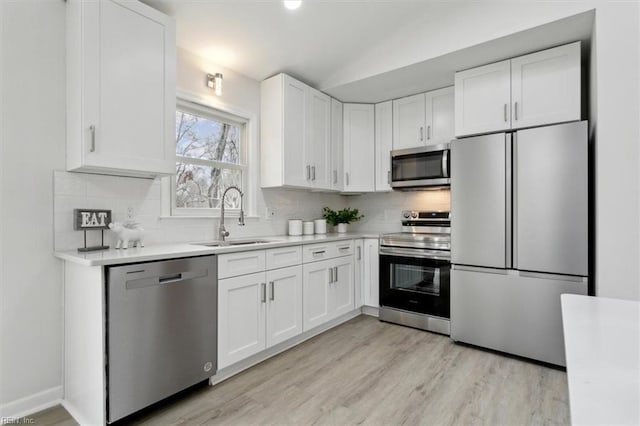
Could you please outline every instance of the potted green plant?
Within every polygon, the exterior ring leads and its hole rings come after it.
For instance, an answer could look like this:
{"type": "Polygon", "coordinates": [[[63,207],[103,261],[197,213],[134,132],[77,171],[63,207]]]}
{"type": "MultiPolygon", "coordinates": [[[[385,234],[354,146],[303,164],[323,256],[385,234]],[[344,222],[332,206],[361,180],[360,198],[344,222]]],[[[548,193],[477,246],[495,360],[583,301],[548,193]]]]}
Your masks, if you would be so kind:
{"type": "Polygon", "coordinates": [[[347,224],[354,222],[364,217],[364,215],[360,215],[358,209],[345,208],[341,210],[335,211],[327,207],[323,207],[323,216],[327,221],[331,225],[337,228],[337,233],[343,233],[347,232],[347,224]]]}

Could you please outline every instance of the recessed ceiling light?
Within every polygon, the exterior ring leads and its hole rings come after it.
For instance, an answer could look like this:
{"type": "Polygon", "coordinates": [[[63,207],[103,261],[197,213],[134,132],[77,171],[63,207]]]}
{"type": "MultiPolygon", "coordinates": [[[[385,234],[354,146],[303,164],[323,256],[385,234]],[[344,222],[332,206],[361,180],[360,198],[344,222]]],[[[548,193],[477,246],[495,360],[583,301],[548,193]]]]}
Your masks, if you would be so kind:
{"type": "Polygon", "coordinates": [[[302,2],[302,0],[284,0],[283,2],[285,7],[290,10],[294,10],[299,8],[301,6],[302,2]]]}

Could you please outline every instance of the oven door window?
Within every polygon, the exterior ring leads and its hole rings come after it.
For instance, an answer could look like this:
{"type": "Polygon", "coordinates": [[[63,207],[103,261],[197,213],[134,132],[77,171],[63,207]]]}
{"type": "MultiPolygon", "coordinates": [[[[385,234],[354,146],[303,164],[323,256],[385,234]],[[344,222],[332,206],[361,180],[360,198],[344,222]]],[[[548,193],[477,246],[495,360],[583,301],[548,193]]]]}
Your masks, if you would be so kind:
{"type": "Polygon", "coordinates": [[[391,288],[396,290],[417,292],[424,293],[436,296],[440,296],[441,282],[441,268],[435,267],[400,264],[390,264],[391,284],[391,288]]]}
{"type": "Polygon", "coordinates": [[[443,161],[443,150],[424,153],[393,157],[392,162],[392,181],[405,181],[444,178],[443,161]]]}

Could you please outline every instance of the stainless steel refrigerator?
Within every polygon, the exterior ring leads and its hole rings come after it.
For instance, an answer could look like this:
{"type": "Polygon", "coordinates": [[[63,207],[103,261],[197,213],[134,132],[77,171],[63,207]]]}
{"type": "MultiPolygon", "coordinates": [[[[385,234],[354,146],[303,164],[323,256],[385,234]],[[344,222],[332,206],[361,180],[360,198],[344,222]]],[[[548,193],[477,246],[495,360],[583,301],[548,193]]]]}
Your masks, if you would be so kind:
{"type": "Polygon", "coordinates": [[[586,122],[571,123],[456,140],[451,143],[451,259],[451,337],[455,340],[559,365],[565,365],[560,298],[563,293],[588,294],[589,193],[588,186],[588,143],[586,122]]]}

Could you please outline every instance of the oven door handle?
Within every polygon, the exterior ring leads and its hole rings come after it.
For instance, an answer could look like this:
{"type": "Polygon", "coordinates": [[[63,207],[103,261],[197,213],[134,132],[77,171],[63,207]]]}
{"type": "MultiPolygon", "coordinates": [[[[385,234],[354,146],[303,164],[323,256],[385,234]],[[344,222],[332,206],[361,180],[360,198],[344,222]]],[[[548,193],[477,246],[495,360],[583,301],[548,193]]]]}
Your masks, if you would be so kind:
{"type": "Polygon", "coordinates": [[[436,250],[420,249],[404,248],[381,246],[379,252],[380,255],[385,255],[406,257],[421,258],[439,260],[450,261],[450,253],[436,250]]]}

